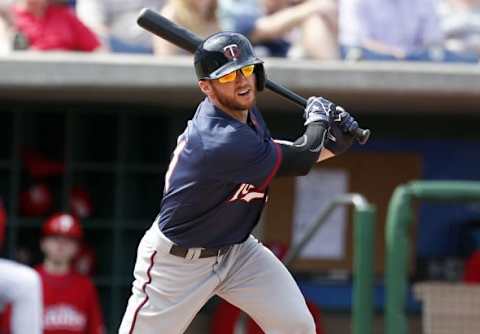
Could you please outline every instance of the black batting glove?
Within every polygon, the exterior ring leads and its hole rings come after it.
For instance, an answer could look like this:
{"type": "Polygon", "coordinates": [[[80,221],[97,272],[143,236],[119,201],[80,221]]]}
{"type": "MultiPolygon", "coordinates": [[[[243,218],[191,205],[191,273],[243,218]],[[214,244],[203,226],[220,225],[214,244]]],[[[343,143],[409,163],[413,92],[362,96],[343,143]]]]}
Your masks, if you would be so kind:
{"type": "Polygon", "coordinates": [[[332,124],[328,131],[324,146],[326,148],[336,155],[338,155],[346,151],[352,145],[354,138],[354,132],[359,126],[357,121],[347,112],[341,107],[337,106],[334,115],[332,124]]]}
{"type": "Polygon", "coordinates": [[[304,117],[305,121],[304,125],[306,126],[312,123],[316,122],[322,125],[325,129],[329,128],[332,122],[336,106],[335,104],[325,98],[312,96],[307,101],[307,105],[304,111],[304,117]]]}

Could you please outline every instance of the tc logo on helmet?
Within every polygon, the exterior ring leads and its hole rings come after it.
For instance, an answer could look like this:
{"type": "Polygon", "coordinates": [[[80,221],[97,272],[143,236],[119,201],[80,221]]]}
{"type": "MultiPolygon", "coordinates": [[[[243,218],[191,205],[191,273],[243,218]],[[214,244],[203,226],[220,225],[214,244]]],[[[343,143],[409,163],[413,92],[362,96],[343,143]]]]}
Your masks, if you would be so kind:
{"type": "Polygon", "coordinates": [[[225,46],[223,49],[225,57],[230,60],[237,60],[240,56],[240,49],[237,44],[232,44],[225,46]]]}

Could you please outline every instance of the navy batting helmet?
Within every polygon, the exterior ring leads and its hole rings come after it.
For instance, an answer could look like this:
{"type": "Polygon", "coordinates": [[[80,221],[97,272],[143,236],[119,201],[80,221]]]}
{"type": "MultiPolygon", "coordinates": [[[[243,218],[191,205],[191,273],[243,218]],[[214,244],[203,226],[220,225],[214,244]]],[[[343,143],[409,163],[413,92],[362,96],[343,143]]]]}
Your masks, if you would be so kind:
{"type": "Polygon", "coordinates": [[[253,48],[249,40],[244,36],[238,33],[228,32],[220,32],[209,37],[199,45],[194,55],[194,62],[196,74],[199,80],[208,79],[217,79],[222,76],[229,73],[240,69],[245,66],[254,64],[256,77],[257,90],[262,91],[265,85],[265,73],[262,60],[255,56],[253,48]]]}

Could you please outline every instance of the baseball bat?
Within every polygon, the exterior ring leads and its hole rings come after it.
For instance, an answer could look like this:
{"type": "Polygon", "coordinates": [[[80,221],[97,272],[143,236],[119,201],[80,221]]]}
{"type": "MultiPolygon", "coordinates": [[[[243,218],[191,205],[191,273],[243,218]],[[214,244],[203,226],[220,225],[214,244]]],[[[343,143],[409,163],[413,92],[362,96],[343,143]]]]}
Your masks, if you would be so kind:
{"type": "MultiPolygon", "coordinates": [[[[173,22],[154,11],[145,7],[140,13],[137,22],[140,27],[170,42],[178,47],[190,52],[190,53],[194,53],[203,40],[198,36],[186,28],[179,26],[173,22]]],[[[266,79],[265,87],[285,98],[305,108],[307,104],[307,100],[289,89],[268,79],[266,79]]],[[[367,142],[370,136],[370,130],[358,128],[354,132],[355,139],[362,145],[367,142]]]]}

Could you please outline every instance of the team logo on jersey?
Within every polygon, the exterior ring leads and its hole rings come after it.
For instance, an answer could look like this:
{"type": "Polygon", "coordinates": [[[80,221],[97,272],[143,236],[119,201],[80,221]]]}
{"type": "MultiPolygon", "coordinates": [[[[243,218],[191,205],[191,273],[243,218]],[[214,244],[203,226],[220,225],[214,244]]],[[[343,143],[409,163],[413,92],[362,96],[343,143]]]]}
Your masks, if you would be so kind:
{"type": "Polygon", "coordinates": [[[225,46],[223,49],[225,57],[230,60],[237,60],[240,56],[240,48],[235,44],[232,44],[225,46]]]}
{"type": "Polygon", "coordinates": [[[85,315],[76,310],[75,308],[70,305],[66,304],[60,304],[46,308],[44,315],[44,328],[47,330],[61,330],[59,329],[68,330],[83,331],[85,328],[87,320],[85,315]]]}
{"type": "Polygon", "coordinates": [[[244,183],[240,185],[238,189],[232,197],[227,201],[232,202],[239,200],[245,201],[246,202],[250,202],[251,200],[258,199],[264,199],[266,195],[264,192],[258,191],[258,189],[256,189],[254,185],[244,183]]]}

